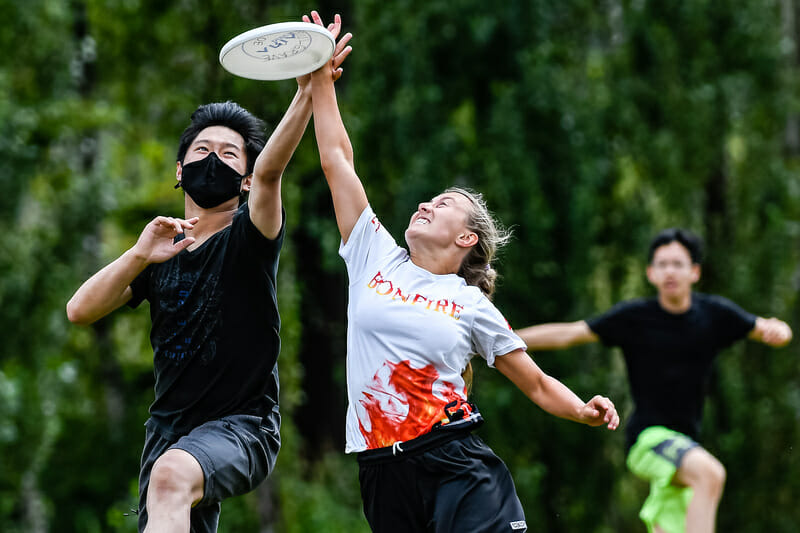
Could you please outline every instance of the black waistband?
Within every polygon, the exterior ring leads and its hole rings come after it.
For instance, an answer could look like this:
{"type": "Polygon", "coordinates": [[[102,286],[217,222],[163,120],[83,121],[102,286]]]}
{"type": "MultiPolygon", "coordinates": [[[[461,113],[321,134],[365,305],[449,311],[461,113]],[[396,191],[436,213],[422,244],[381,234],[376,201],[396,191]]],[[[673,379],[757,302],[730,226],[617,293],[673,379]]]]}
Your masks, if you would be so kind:
{"type": "Polygon", "coordinates": [[[358,453],[357,458],[359,464],[372,464],[396,461],[421,454],[447,442],[468,436],[475,429],[482,425],[483,419],[479,417],[467,423],[453,427],[444,427],[436,429],[413,439],[403,442],[396,442],[393,446],[371,449],[358,453]]]}

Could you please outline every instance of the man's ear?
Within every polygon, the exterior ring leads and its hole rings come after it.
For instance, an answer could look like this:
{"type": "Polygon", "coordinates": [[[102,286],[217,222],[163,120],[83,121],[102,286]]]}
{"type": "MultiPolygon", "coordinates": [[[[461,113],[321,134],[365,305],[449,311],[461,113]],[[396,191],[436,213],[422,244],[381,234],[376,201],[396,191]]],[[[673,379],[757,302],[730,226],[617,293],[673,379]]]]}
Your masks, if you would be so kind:
{"type": "Polygon", "coordinates": [[[699,281],[701,274],[701,267],[699,264],[695,263],[692,266],[692,283],[695,283],[699,281]]]}
{"type": "Polygon", "coordinates": [[[469,248],[475,245],[478,241],[478,237],[476,233],[472,232],[467,232],[459,235],[456,240],[456,244],[461,247],[469,248]]]}
{"type": "Polygon", "coordinates": [[[651,265],[647,265],[646,272],[647,278],[650,284],[655,285],[655,283],[653,279],[653,269],[651,265]]]}
{"type": "Polygon", "coordinates": [[[250,174],[243,178],[241,188],[242,191],[246,191],[249,192],[251,188],[252,185],[253,175],[251,172],[250,174]]]}
{"type": "Polygon", "coordinates": [[[182,177],[182,166],[180,161],[176,161],[176,179],[180,184],[182,177]]]}

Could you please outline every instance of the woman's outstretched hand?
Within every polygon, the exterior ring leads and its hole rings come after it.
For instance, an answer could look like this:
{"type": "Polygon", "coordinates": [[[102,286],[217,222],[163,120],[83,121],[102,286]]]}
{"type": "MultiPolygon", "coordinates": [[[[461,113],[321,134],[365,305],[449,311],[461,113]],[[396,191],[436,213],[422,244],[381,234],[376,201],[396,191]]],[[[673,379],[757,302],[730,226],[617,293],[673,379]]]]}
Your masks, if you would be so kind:
{"type": "MultiPolygon", "coordinates": [[[[350,32],[346,33],[340,37],[342,24],[340,14],[334,15],[334,22],[327,25],[327,29],[333,36],[336,41],[336,45],[332,57],[331,61],[320,68],[330,68],[332,77],[335,82],[342,76],[343,72],[341,66],[345,60],[352,51],[352,47],[347,45],[353,36],[350,32]]],[[[302,18],[303,22],[312,23],[325,27],[320,16],[317,11],[312,11],[310,16],[304,14],[302,18]]],[[[308,85],[312,79],[310,73],[297,78],[298,85],[302,87],[308,85]]]]}
{"type": "Polygon", "coordinates": [[[598,395],[595,396],[585,404],[581,412],[581,421],[586,424],[594,427],[606,424],[609,430],[616,430],[619,425],[619,416],[613,403],[609,398],[598,395]]]}

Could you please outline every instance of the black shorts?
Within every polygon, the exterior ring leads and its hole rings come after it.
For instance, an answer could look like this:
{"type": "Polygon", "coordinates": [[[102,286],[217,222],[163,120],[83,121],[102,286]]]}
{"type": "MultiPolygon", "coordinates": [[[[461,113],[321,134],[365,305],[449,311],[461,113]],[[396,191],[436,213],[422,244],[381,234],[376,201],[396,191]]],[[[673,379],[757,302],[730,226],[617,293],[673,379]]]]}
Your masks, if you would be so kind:
{"type": "MultiPolygon", "coordinates": [[[[481,439],[468,432],[428,450],[402,452],[386,460],[375,460],[371,450],[359,456],[359,475],[364,513],[374,533],[459,532],[477,533],[482,532],[524,533],[527,529],[523,509],[515,490],[514,483],[506,466],[481,439]]],[[[400,445],[410,451],[414,440],[400,445]]]]}
{"type": "Polygon", "coordinates": [[[217,530],[221,500],[250,492],[272,472],[280,446],[280,415],[276,407],[267,418],[248,415],[233,415],[205,423],[175,441],[166,438],[148,427],[142,456],[139,483],[139,532],[143,531],[147,523],[146,496],[151,472],[154,462],[169,449],[181,449],[191,454],[201,466],[204,474],[204,496],[191,510],[191,532],[213,533],[217,530]]]}

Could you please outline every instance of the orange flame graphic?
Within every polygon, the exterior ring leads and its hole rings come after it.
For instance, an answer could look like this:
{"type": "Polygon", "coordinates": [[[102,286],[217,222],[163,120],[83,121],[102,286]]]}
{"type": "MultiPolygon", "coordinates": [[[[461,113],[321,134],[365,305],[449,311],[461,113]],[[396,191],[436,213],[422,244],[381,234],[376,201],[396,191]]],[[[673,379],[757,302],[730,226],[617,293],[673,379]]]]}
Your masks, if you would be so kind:
{"type": "Polygon", "coordinates": [[[382,370],[378,371],[373,378],[372,384],[362,394],[361,404],[367,413],[371,430],[367,430],[359,419],[360,430],[366,441],[369,449],[389,446],[396,442],[409,440],[428,432],[436,422],[444,418],[444,406],[452,400],[462,398],[451,383],[443,382],[437,388],[438,397],[433,394],[433,385],[440,377],[434,366],[430,365],[417,369],[411,368],[410,361],[406,360],[398,364],[387,362],[382,370]],[[384,376],[387,366],[390,372],[388,379],[384,376]]]}

